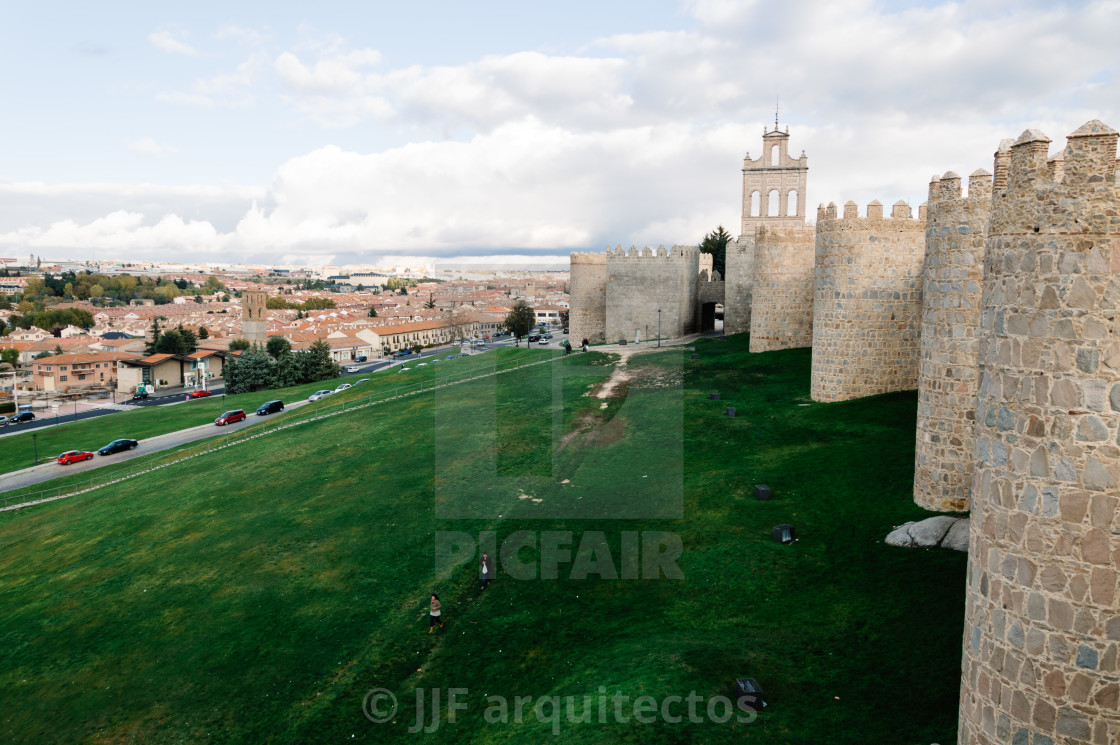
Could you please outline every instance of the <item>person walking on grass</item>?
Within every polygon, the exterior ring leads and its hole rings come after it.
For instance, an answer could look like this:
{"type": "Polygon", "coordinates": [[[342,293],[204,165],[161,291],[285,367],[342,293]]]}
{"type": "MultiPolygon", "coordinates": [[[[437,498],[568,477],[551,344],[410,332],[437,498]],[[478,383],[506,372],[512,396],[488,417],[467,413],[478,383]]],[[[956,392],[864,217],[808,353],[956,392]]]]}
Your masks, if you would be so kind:
{"type": "Polygon", "coordinates": [[[480,572],[482,583],[482,590],[486,587],[491,578],[492,570],[492,563],[487,553],[483,553],[480,563],[480,572]]]}
{"type": "Polygon", "coordinates": [[[438,621],[441,631],[444,625],[441,614],[441,603],[437,594],[433,592],[431,595],[430,610],[430,617],[429,634],[435,630],[435,625],[438,621]]]}

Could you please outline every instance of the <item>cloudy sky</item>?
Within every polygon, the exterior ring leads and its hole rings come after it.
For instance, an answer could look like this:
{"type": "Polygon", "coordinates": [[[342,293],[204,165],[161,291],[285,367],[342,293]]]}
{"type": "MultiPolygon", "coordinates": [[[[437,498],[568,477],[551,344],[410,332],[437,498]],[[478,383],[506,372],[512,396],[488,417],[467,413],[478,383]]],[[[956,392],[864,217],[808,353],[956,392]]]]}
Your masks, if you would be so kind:
{"type": "Polygon", "coordinates": [[[568,252],[612,245],[694,243],[719,223],[737,233],[743,155],[759,155],[763,126],[773,122],[776,94],[794,151],[809,154],[809,205],[831,201],[922,201],[931,174],[988,168],[998,141],[1032,127],[1046,132],[1060,149],[1066,135],[1093,117],[1120,128],[1120,93],[1113,78],[1120,58],[1120,2],[968,1],[959,3],[771,0],[641,0],[337,2],[73,2],[8,4],[0,31],[0,112],[0,256],[339,263],[434,257],[447,264],[518,262],[565,266],[568,252]]]}

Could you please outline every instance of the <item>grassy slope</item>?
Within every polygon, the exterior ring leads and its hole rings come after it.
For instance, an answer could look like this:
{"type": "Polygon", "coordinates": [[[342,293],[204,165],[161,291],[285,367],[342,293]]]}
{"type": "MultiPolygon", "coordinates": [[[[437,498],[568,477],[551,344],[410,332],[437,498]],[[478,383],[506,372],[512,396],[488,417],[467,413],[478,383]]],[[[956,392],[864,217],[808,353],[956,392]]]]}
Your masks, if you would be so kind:
{"type": "MultiPolygon", "coordinates": [[[[909,500],[915,401],[912,393],[807,408],[808,349],[747,356],[744,338],[699,343],[701,361],[684,361],[685,393],[635,384],[605,409],[580,394],[607,372],[596,355],[575,355],[562,378],[545,365],[333,418],[125,483],[111,493],[95,493],[0,518],[0,700],[0,738],[24,742],[324,742],[328,741],[411,742],[409,714],[378,727],[361,717],[361,697],[373,686],[386,686],[406,702],[416,687],[467,687],[471,709],[431,741],[484,742],[921,743],[953,739],[963,607],[963,555],[891,549],[879,542],[889,526],[923,514],[909,500]],[[521,582],[505,577],[479,593],[473,566],[433,578],[434,531],[605,530],[617,557],[620,530],[674,530],[683,537],[685,581],[572,580],[521,582]],[[482,723],[483,695],[595,695],[600,686],[631,696],[722,692],[739,674],[760,678],[774,704],[750,725],[565,725],[557,739],[535,720],[503,726],[482,723]],[[449,626],[440,635],[426,636],[426,595],[435,586],[443,599],[449,626]],[[542,442],[595,423],[542,466],[542,442]],[[794,522],[801,541],[785,548],[767,541],[772,524],[794,522]],[[683,496],[683,519],[611,519],[604,515],[673,513],[683,496]],[[773,502],[754,502],[750,488],[762,481],[776,489],[773,502]],[[549,413],[554,380],[563,380],[562,416],[549,413]],[[683,426],[683,473],[670,439],[683,426]],[[738,406],[739,419],[722,416],[725,405],[738,406]]],[[[632,361],[676,374],[683,354],[675,350],[632,361]]]]}
{"type": "MultiPolygon", "coordinates": [[[[344,395],[328,397],[320,406],[327,406],[343,398],[350,400],[440,376],[456,374],[462,370],[492,368],[495,359],[506,359],[500,354],[488,354],[445,362],[439,354],[440,363],[422,368],[415,367],[403,373],[394,368],[370,374],[354,375],[292,387],[225,396],[213,396],[175,405],[138,407],[130,410],[69,422],[64,415],[59,417],[60,425],[36,429],[40,461],[46,461],[67,450],[76,449],[94,450],[117,438],[143,439],[212,422],[225,411],[240,408],[252,414],[265,401],[280,399],[288,403],[304,400],[317,390],[334,388],[340,383],[367,377],[371,380],[344,395]]],[[[0,474],[32,466],[34,458],[32,431],[0,438],[0,474]]],[[[533,350],[538,354],[550,354],[545,350],[533,350]]]]}

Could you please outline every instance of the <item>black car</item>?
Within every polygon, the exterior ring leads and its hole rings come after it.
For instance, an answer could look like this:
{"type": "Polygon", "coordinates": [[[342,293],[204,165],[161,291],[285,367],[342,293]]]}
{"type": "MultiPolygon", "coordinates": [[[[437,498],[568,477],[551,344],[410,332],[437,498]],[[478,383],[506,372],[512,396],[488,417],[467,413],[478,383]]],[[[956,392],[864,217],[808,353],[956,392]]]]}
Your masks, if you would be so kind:
{"type": "Polygon", "coordinates": [[[531,343],[539,341],[541,337],[539,334],[532,334],[528,336],[528,341],[531,343]]]}
{"type": "Polygon", "coordinates": [[[22,412],[13,416],[8,419],[8,424],[15,424],[32,421],[35,419],[35,415],[30,412],[22,412]]]}
{"type": "Polygon", "coordinates": [[[362,363],[366,362],[368,358],[367,357],[367,356],[362,355],[364,356],[359,356],[355,358],[355,362],[362,363]]]}
{"type": "Polygon", "coordinates": [[[133,449],[138,446],[138,441],[130,439],[119,439],[111,442],[97,451],[99,455],[103,456],[133,449]]]}
{"type": "Polygon", "coordinates": [[[130,400],[135,401],[140,400],[144,400],[148,399],[149,395],[147,392],[140,392],[142,393],[137,393],[132,396],[130,400]]]}
{"type": "Polygon", "coordinates": [[[281,411],[284,409],[284,405],[282,401],[278,400],[272,400],[274,401],[269,401],[261,405],[256,411],[257,415],[266,415],[281,411]]]}

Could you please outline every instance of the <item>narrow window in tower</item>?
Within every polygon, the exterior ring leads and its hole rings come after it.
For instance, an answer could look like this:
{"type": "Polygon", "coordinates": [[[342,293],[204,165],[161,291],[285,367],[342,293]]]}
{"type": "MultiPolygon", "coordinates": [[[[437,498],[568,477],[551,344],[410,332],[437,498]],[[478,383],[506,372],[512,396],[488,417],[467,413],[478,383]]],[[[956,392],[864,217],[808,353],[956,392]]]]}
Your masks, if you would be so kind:
{"type": "Polygon", "coordinates": [[[787,194],[787,210],[786,212],[787,216],[797,216],[798,212],[798,194],[797,190],[790,190],[787,194]]]}
{"type": "Polygon", "coordinates": [[[751,200],[750,215],[753,217],[757,217],[761,216],[760,197],[760,191],[753,191],[751,194],[751,200]]]}
{"type": "Polygon", "coordinates": [[[773,145],[771,152],[771,165],[775,166],[779,165],[779,150],[780,150],[778,145],[773,145]]]}
{"type": "Polygon", "coordinates": [[[780,192],[776,189],[774,189],[769,192],[767,216],[780,216],[780,192]]]}

